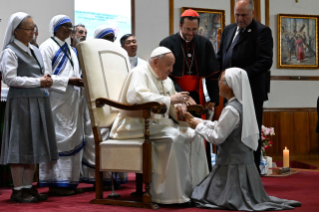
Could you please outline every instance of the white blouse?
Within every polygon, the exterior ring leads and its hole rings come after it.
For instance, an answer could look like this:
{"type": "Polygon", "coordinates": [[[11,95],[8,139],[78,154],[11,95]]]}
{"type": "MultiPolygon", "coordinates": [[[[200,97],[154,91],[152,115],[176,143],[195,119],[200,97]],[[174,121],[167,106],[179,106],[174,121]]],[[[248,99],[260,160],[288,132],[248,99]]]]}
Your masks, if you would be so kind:
{"type": "MultiPolygon", "coordinates": [[[[0,58],[0,71],[2,74],[2,78],[4,83],[8,85],[10,87],[18,87],[31,88],[40,87],[41,83],[40,82],[40,78],[29,77],[23,76],[17,76],[18,61],[18,57],[16,56],[15,52],[8,48],[7,48],[1,53],[0,58]]],[[[30,49],[34,50],[33,49],[32,45],[28,44],[28,47],[19,41],[15,39],[14,38],[14,43],[20,48],[31,56],[32,56],[31,51],[30,49]]]]}
{"type": "MultiPolygon", "coordinates": [[[[225,140],[230,134],[238,125],[240,120],[240,117],[239,113],[234,107],[230,106],[226,106],[222,111],[222,112],[218,121],[201,120],[203,121],[197,125],[195,131],[199,134],[207,141],[213,144],[217,145],[222,144],[225,140]]],[[[234,101],[237,98],[233,97],[228,102],[234,101]]]]}

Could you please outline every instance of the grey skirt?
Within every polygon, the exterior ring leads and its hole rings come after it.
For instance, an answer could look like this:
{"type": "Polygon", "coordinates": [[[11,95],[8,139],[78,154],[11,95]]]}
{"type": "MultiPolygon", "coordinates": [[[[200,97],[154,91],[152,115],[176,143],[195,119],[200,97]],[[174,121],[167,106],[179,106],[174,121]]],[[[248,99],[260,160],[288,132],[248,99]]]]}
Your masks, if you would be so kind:
{"type": "Polygon", "coordinates": [[[301,203],[293,200],[280,199],[272,196],[268,196],[264,189],[263,185],[256,167],[254,163],[246,165],[215,165],[209,175],[197,186],[193,190],[191,198],[195,203],[196,207],[203,208],[248,211],[265,211],[270,210],[274,211],[292,209],[301,206],[301,203]]]}
{"type": "Polygon", "coordinates": [[[50,101],[49,97],[17,97],[13,98],[9,98],[6,105],[2,144],[0,162],[0,164],[36,164],[42,162],[46,162],[58,159],[58,154],[55,131],[50,101]]]}

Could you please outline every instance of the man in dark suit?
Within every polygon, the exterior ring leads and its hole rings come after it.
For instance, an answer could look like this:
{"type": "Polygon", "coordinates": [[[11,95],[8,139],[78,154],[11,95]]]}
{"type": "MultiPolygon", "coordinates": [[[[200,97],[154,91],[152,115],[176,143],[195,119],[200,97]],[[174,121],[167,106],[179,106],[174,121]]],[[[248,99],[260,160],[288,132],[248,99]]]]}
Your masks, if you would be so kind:
{"type": "MultiPolygon", "coordinates": [[[[224,70],[231,67],[239,67],[245,70],[248,75],[252,93],[259,130],[261,130],[263,111],[263,103],[267,98],[265,77],[273,62],[273,40],[270,28],[260,23],[253,19],[254,13],[254,4],[253,0],[237,0],[235,7],[235,14],[236,22],[225,27],[221,37],[220,46],[217,55],[220,70],[224,70]]],[[[261,172],[259,168],[261,152],[261,140],[260,138],[258,148],[255,152],[255,163],[259,172],[261,172]]]]}

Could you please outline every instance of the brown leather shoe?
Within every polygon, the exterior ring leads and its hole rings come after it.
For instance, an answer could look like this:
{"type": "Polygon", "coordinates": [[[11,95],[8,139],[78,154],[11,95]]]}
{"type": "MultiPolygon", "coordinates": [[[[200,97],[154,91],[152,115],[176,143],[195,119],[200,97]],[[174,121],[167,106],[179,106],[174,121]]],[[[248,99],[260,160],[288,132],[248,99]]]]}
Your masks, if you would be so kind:
{"type": "Polygon", "coordinates": [[[38,201],[37,197],[31,195],[23,189],[19,190],[16,190],[12,189],[12,194],[10,198],[11,201],[14,201],[23,203],[27,203],[36,202],[38,201]]]}
{"type": "Polygon", "coordinates": [[[47,200],[48,196],[46,194],[42,194],[38,193],[38,190],[34,187],[32,187],[28,189],[26,188],[22,188],[27,192],[33,196],[37,197],[38,200],[41,201],[47,200]]]}

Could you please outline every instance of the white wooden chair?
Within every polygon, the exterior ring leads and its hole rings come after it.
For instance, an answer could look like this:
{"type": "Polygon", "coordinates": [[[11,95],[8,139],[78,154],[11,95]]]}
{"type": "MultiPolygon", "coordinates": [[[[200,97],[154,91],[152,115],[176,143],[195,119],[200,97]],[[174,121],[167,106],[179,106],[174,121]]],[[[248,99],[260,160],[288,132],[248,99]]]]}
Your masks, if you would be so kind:
{"type": "MultiPolygon", "coordinates": [[[[96,198],[89,203],[98,204],[106,204],[148,208],[153,209],[159,209],[158,205],[151,202],[150,185],[152,178],[152,146],[149,140],[149,120],[151,112],[156,113],[164,114],[166,110],[166,104],[158,102],[153,102],[137,105],[128,105],[117,102],[126,77],[129,72],[130,66],[127,54],[124,49],[113,43],[102,39],[91,39],[77,45],[80,62],[83,73],[83,77],[88,106],[95,140],[95,151],[96,157],[95,161],[96,185],[96,198]],[[145,185],[145,191],[142,202],[138,202],[103,198],[103,184],[102,171],[119,172],[131,172],[143,174],[142,180],[145,185]],[[120,109],[125,110],[142,110],[145,121],[145,128],[144,139],[133,139],[121,140],[109,139],[103,142],[100,133],[100,128],[110,128],[120,109]]],[[[193,107],[189,109],[202,114],[203,107],[193,107]]]]}

